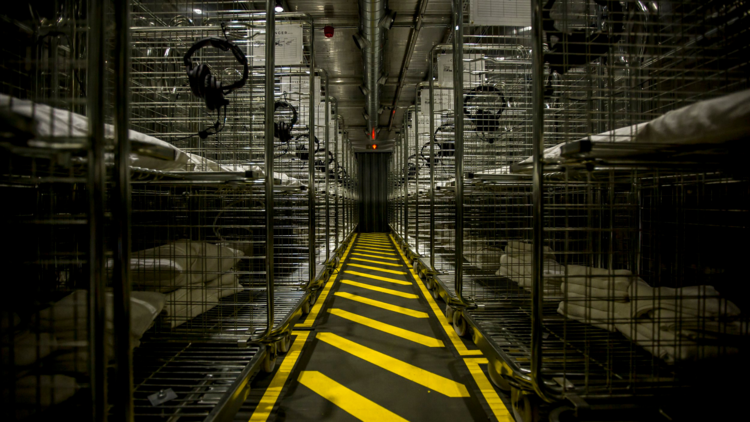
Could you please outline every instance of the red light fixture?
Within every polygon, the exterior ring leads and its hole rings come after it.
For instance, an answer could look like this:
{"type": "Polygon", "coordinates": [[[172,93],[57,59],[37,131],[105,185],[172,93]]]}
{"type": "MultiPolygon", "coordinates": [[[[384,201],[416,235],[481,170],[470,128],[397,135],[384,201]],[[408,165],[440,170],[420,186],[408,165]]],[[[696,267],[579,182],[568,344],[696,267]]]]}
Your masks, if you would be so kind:
{"type": "Polygon", "coordinates": [[[376,132],[374,127],[372,130],[372,140],[375,140],[376,136],[376,132]]]}
{"type": "Polygon", "coordinates": [[[325,26],[324,27],[324,34],[326,38],[332,38],[334,34],[334,29],[332,26],[328,25],[327,25],[325,26]]]}
{"type": "Polygon", "coordinates": [[[373,150],[377,149],[377,145],[376,144],[372,144],[372,148],[373,150]]]}

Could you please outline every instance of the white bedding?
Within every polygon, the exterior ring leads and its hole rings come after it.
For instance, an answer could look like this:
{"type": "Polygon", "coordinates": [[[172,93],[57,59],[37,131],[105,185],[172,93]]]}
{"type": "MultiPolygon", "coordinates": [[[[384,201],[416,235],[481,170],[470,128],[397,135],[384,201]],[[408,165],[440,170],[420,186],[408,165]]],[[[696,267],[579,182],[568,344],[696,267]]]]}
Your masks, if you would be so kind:
{"type": "Polygon", "coordinates": [[[30,365],[54,352],[58,347],[58,343],[54,336],[48,333],[42,333],[24,332],[15,334],[12,338],[12,346],[10,335],[4,335],[0,340],[2,344],[2,348],[0,348],[0,355],[2,358],[2,365],[11,365],[11,354],[10,349],[12,348],[13,364],[17,366],[23,366],[30,365]]]}
{"type": "Polygon", "coordinates": [[[219,299],[242,291],[243,287],[239,283],[236,274],[232,273],[227,273],[201,286],[182,288],[168,294],[166,298],[166,305],[164,309],[165,322],[174,328],[203,313],[207,312],[216,307],[219,303],[219,299]]]}
{"type": "Polygon", "coordinates": [[[661,287],[657,288],[652,287],[641,279],[630,285],[629,294],[633,316],[642,315],[656,309],[665,309],[680,313],[684,316],[695,316],[707,318],[718,318],[735,317],[739,315],[741,311],[734,303],[720,297],[719,292],[712,287],[707,285],[678,288],[661,287]]]}

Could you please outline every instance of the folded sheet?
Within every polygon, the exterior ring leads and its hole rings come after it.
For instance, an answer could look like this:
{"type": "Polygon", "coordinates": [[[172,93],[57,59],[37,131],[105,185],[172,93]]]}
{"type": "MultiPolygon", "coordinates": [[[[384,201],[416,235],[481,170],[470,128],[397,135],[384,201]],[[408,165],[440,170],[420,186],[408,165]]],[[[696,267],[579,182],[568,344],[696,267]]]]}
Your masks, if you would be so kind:
{"type": "Polygon", "coordinates": [[[746,335],[750,334],[750,321],[744,320],[732,320],[708,318],[698,316],[688,313],[680,312],[664,309],[656,309],[651,311],[647,314],[650,320],[654,321],[660,330],[664,330],[674,332],[692,338],[708,335],[717,336],[725,335],[732,336],[746,335]]]}
{"type": "Polygon", "coordinates": [[[23,332],[12,335],[4,335],[0,340],[1,345],[0,352],[3,365],[10,365],[23,366],[30,365],[47,356],[58,348],[58,342],[52,334],[46,333],[23,332]],[[14,359],[11,363],[11,355],[14,359]]]}
{"type": "Polygon", "coordinates": [[[615,270],[575,265],[567,265],[568,276],[565,281],[572,285],[578,285],[607,290],[615,290],[619,292],[627,292],[630,285],[637,278],[628,270],[623,269],[615,270]]]}
{"type": "Polygon", "coordinates": [[[164,308],[165,321],[172,329],[216,307],[219,303],[219,299],[239,292],[244,289],[238,282],[237,277],[234,273],[224,274],[224,275],[201,286],[182,288],[168,294],[166,304],[164,308]]]}
{"type": "Polygon", "coordinates": [[[184,286],[201,284],[218,277],[232,268],[244,254],[240,251],[227,247],[204,242],[184,240],[179,240],[172,243],[155,248],[134,252],[131,261],[131,272],[134,289],[159,291],[164,293],[172,291],[184,286]]]}
{"type": "MultiPolygon", "coordinates": [[[[521,241],[513,240],[508,241],[506,248],[506,254],[531,254],[533,251],[533,244],[521,241]]],[[[545,254],[555,252],[548,246],[544,246],[543,250],[545,254]]]]}
{"type": "MultiPolygon", "coordinates": [[[[612,300],[608,300],[601,297],[594,297],[583,294],[575,293],[568,289],[565,296],[566,300],[570,303],[607,312],[611,310],[613,306],[611,302],[613,302],[612,300]]],[[[564,282],[561,286],[561,290],[565,292],[564,282]]],[[[613,301],[619,303],[627,303],[624,301],[613,301]]],[[[622,307],[619,309],[625,310],[626,308],[622,307]]]]}
{"type": "MultiPolygon", "coordinates": [[[[510,256],[506,254],[500,257],[500,268],[495,275],[502,275],[510,278],[522,287],[531,287],[532,270],[531,255],[510,256]]],[[[548,284],[552,283],[560,286],[561,278],[564,274],[564,268],[553,259],[545,257],[543,267],[544,284],[548,284]]]]}
{"type": "Polygon", "coordinates": [[[561,285],[561,289],[569,295],[573,294],[580,297],[589,298],[594,300],[607,301],[628,302],[628,291],[620,291],[612,289],[602,289],[576,284],[572,284],[568,282],[563,282],[561,285]]]}
{"type": "Polygon", "coordinates": [[[695,361],[703,359],[720,357],[739,353],[739,348],[716,343],[696,341],[669,331],[659,329],[657,324],[652,321],[642,319],[628,323],[616,323],[617,328],[622,334],[653,354],[668,363],[673,363],[685,361],[695,361]]]}
{"type": "Polygon", "coordinates": [[[629,287],[629,296],[635,314],[641,315],[656,309],[665,309],[680,313],[684,316],[690,315],[711,318],[737,317],[740,313],[740,309],[733,303],[720,297],[720,293],[712,287],[707,285],[678,288],[661,287],[657,288],[652,287],[642,280],[637,280],[629,287]]]}
{"type": "Polygon", "coordinates": [[[630,316],[625,304],[608,301],[593,301],[587,302],[588,306],[584,306],[579,303],[571,301],[561,301],[558,307],[557,312],[562,315],[580,322],[611,331],[616,331],[616,323],[626,323],[631,320],[630,316]],[[607,310],[601,310],[602,307],[607,310]]]}

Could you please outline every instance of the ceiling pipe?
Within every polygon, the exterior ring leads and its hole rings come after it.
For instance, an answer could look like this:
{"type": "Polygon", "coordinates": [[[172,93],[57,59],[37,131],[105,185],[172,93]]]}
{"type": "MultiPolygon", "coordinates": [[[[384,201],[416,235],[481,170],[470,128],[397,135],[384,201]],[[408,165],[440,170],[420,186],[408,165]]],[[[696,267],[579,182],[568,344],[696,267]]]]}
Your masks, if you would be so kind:
{"type": "MultiPolygon", "coordinates": [[[[421,30],[423,26],[423,18],[428,4],[428,0],[420,0],[416,15],[414,19],[415,25],[411,32],[404,58],[399,75],[399,80],[392,105],[394,111],[396,110],[399,99],[405,83],[406,74],[421,30]]],[[[389,133],[392,129],[395,113],[391,113],[388,126],[389,133]]]]}
{"type": "Polygon", "coordinates": [[[377,83],[383,73],[384,37],[384,30],[380,24],[386,14],[385,0],[359,0],[360,22],[360,37],[366,40],[366,43],[359,43],[363,51],[364,82],[362,92],[366,93],[366,127],[369,139],[374,132],[378,124],[378,110],[380,106],[381,86],[377,83]]]}

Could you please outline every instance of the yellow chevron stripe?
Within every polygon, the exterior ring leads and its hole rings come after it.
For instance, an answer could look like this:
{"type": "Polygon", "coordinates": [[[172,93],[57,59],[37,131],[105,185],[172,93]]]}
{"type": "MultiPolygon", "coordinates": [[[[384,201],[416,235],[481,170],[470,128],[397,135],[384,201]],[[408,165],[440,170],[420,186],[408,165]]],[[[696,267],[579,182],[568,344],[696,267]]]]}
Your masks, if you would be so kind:
{"type": "Polygon", "coordinates": [[[316,338],[328,344],[357,357],[434,391],[436,391],[449,397],[469,397],[470,395],[466,387],[462,384],[415,366],[349,340],[332,333],[318,333],[316,338]]]}
{"type": "Polygon", "coordinates": [[[375,271],[383,272],[393,274],[404,275],[408,274],[406,272],[379,268],[377,267],[370,266],[352,263],[348,263],[347,265],[351,267],[355,267],[367,269],[375,271]]]}
{"type": "Polygon", "coordinates": [[[425,312],[418,311],[402,307],[353,294],[345,292],[335,292],[335,296],[354,301],[376,307],[386,310],[409,316],[416,318],[429,318],[429,315],[425,312]]]}
{"type": "Polygon", "coordinates": [[[420,344],[429,347],[444,347],[444,343],[440,340],[388,324],[341,309],[328,309],[329,313],[359,324],[367,326],[376,330],[420,344]]]}
{"type": "Polygon", "coordinates": [[[342,280],[341,283],[369,290],[391,295],[411,299],[418,299],[419,297],[414,294],[401,292],[396,290],[384,288],[354,281],[348,280],[342,280]]]}
{"type": "Polygon", "coordinates": [[[380,242],[365,240],[361,240],[361,239],[356,243],[362,245],[382,246],[386,246],[391,247],[390,243],[386,242],[380,242]]]}
{"type": "Polygon", "coordinates": [[[355,250],[372,254],[377,254],[387,256],[398,256],[395,254],[393,254],[381,251],[381,250],[365,248],[357,247],[355,245],[355,250]]]}
{"type": "Polygon", "coordinates": [[[375,422],[384,421],[407,421],[403,418],[357,393],[349,389],[318,371],[301,371],[298,381],[303,385],[361,421],[371,421],[375,422]]]}
{"type": "Polygon", "coordinates": [[[381,259],[388,260],[398,261],[401,259],[397,258],[388,258],[383,256],[364,254],[355,252],[351,254],[353,255],[362,256],[368,257],[381,259]]]}
{"type": "Polygon", "coordinates": [[[514,422],[514,419],[498,395],[495,389],[479,365],[488,364],[488,360],[484,358],[465,358],[465,363],[491,410],[499,422],[514,422]]]}
{"type": "Polygon", "coordinates": [[[402,264],[398,264],[383,262],[371,260],[360,258],[352,257],[351,260],[355,260],[360,261],[372,263],[389,266],[398,267],[402,267],[402,264]]]}
{"type": "Polygon", "coordinates": [[[351,275],[355,275],[363,277],[377,280],[384,281],[395,284],[404,285],[411,285],[412,283],[406,281],[400,280],[384,277],[373,275],[368,274],[355,271],[350,271],[348,270],[343,272],[351,275]]]}
{"type": "Polygon", "coordinates": [[[439,323],[460,355],[465,356],[483,355],[480,350],[469,350],[447,320],[444,313],[440,309],[430,293],[414,271],[409,265],[405,256],[399,251],[400,256],[409,269],[410,272],[418,287],[427,301],[434,314],[437,318],[439,323]]]}
{"type": "Polygon", "coordinates": [[[381,252],[396,252],[392,249],[387,249],[377,248],[370,246],[360,246],[358,245],[354,247],[358,249],[364,249],[372,251],[381,252]]]}
{"type": "Polygon", "coordinates": [[[310,331],[295,331],[291,333],[296,336],[292,345],[277,371],[255,410],[249,420],[251,422],[264,422],[269,418],[275,404],[280,394],[300,355],[310,331]]]}

